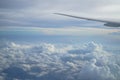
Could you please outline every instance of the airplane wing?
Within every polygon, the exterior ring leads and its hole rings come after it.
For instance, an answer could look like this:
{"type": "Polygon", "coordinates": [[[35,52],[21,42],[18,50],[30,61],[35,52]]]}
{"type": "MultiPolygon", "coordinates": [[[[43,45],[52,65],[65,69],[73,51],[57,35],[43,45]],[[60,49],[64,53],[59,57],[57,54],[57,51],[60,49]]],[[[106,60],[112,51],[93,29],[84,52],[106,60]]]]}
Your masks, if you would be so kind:
{"type": "Polygon", "coordinates": [[[102,22],[106,23],[103,25],[107,26],[114,27],[120,27],[120,23],[118,22],[111,21],[99,19],[92,18],[82,17],[70,15],[61,13],[54,13],[54,14],[66,16],[75,18],[88,20],[95,21],[102,22]]]}

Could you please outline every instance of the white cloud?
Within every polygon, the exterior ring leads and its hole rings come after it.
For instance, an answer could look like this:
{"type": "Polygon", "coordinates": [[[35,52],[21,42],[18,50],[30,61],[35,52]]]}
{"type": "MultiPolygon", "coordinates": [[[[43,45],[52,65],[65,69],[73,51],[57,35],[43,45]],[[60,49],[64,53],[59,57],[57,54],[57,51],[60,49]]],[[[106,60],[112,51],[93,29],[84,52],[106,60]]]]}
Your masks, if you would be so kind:
{"type": "MultiPolygon", "coordinates": [[[[66,45],[50,44],[44,43],[36,45],[34,44],[17,44],[13,42],[5,45],[1,45],[0,52],[0,76],[7,79],[8,78],[7,76],[12,79],[14,78],[19,79],[43,79],[47,80],[52,79],[61,79],[61,78],[65,80],[67,79],[76,80],[84,80],[82,79],[91,80],[95,79],[98,80],[118,80],[120,79],[119,77],[120,73],[119,71],[120,69],[119,56],[120,58],[119,54],[113,54],[108,52],[103,49],[102,45],[94,43],[94,42],[89,43],[83,46],[66,45]],[[23,78],[21,78],[14,74],[14,72],[10,74],[9,71],[11,71],[11,69],[15,69],[19,70],[16,72],[17,75],[19,71],[20,69],[21,73],[25,74],[26,76],[23,78]]],[[[23,75],[21,75],[18,76],[22,76],[23,75]]]]}
{"type": "Polygon", "coordinates": [[[85,80],[83,79],[88,80],[94,80],[92,79],[101,80],[114,80],[115,78],[115,76],[110,72],[110,68],[108,66],[104,67],[106,66],[101,66],[103,67],[96,66],[96,61],[97,63],[96,59],[93,59],[92,61],[84,66],[80,73],[80,79],[83,80],[81,79],[85,80]]]}

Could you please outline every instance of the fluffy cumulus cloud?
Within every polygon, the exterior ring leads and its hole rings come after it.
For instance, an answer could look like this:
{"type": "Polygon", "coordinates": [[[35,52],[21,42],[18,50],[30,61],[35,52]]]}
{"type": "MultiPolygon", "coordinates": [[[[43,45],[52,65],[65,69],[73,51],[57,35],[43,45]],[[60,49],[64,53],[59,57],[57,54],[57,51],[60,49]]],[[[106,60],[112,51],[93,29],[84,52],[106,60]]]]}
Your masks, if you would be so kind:
{"type": "Polygon", "coordinates": [[[12,42],[7,42],[9,43],[1,43],[0,46],[0,79],[3,80],[118,80],[120,79],[119,74],[120,76],[120,64],[119,60],[120,55],[118,54],[113,54],[104,50],[102,45],[92,42],[86,44],[82,46],[76,45],[67,45],[43,43],[37,45],[33,44],[20,44],[12,42]]]}

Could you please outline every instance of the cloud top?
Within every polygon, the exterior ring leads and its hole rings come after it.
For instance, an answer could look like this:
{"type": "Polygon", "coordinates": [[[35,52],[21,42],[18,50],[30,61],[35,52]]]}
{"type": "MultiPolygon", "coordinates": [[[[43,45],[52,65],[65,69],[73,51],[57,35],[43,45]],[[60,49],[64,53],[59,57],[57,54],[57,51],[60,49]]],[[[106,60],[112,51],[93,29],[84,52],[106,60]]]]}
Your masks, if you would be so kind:
{"type": "Polygon", "coordinates": [[[0,45],[0,65],[0,78],[4,80],[5,79],[24,79],[22,80],[29,79],[33,79],[37,80],[41,79],[46,80],[52,79],[51,80],[55,79],[59,80],[63,79],[64,80],[68,79],[71,80],[84,80],[82,79],[89,80],[94,80],[92,79],[101,80],[118,80],[120,79],[119,75],[120,75],[119,69],[120,71],[119,55],[110,53],[104,50],[102,45],[93,42],[89,43],[88,43],[82,46],[66,45],[59,45],[55,44],[43,43],[37,45],[31,44],[17,44],[13,42],[9,42],[11,43],[6,43],[2,45],[0,45]],[[24,78],[23,76],[24,73],[24,78]]]}

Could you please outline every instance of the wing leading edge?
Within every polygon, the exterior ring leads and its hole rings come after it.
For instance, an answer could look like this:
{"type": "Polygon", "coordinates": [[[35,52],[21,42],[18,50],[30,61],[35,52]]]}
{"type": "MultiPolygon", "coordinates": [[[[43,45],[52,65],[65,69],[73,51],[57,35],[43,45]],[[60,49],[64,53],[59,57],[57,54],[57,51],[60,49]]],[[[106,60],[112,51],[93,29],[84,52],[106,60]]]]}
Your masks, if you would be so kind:
{"type": "Polygon", "coordinates": [[[71,15],[60,13],[54,13],[54,14],[66,16],[75,18],[88,20],[95,21],[102,22],[106,23],[103,25],[107,26],[112,27],[120,27],[120,22],[111,21],[99,19],[92,18],[82,17],[71,15]]]}

